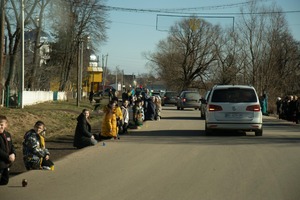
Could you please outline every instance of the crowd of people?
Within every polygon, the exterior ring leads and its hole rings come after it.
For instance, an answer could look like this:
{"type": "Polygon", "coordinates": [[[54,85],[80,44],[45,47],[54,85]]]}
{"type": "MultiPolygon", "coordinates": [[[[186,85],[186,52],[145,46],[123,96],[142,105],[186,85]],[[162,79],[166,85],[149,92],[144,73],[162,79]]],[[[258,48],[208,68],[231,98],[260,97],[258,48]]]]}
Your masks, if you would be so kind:
{"type": "MultiPolygon", "coordinates": [[[[103,107],[103,116],[100,134],[93,134],[90,122],[89,121],[90,111],[84,108],[77,118],[77,123],[74,136],[73,146],[79,149],[86,147],[96,145],[100,140],[114,139],[112,140],[120,139],[120,135],[127,134],[129,128],[136,129],[142,126],[145,120],[160,120],[162,107],[160,96],[151,96],[149,89],[139,93],[134,90],[128,92],[125,90],[122,95],[122,102],[117,97],[117,95],[110,95],[110,100],[108,104],[103,107]],[[130,117],[130,112],[133,115],[130,117]]],[[[50,158],[50,153],[46,146],[45,138],[46,128],[45,122],[37,121],[34,125],[32,129],[28,130],[24,135],[22,146],[23,146],[23,158],[24,164],[27,170],[35,170],[39,169],[44,170],[54,170],[54,164],[50,158]]],[[[9,181],[9,169],[16,157],[16,153],[11,134],[6,131],[8,124],[8,120],[6,116],[0,115],[0,185],[7,185],[9,181]]]]}
{"type": "Polygon", "coordinates": [[[299,125],[300,121],[300,98],[299,98],[295,95],[289,95],[284,98],[278,97],[276,101],[277,113],[277,114],[279,117],[279,119],[282,119],[294,122],[299,125]]]}
{"type": "Polygon", "coordinates": [[[74,139],[74,147],[78,148],[78,149],[97,144],[98,141],[103,140],[111,139],[113,140],[120,139],[120,135],[128,133],[128,129],[137,129],[143,126],[144,121],[151,120],[160,120],[162,107],[161,100],[159,96],[152,96],[149,91],[150,90],[146,89],[141,91],[131,90],[132,91],[124,90],[124,91],[120,100],[118,98],[117,92],[110,91],[109,96],[109,103],[103,107],[103,116],[102,120],[101,131],[99,135],[91,133],[91,127],[89,121],[89,111],[86,109],[84,109],[77,119],[77,124],[74,139]],[[133,115],[130,118],[130,113],[133,115]]]}

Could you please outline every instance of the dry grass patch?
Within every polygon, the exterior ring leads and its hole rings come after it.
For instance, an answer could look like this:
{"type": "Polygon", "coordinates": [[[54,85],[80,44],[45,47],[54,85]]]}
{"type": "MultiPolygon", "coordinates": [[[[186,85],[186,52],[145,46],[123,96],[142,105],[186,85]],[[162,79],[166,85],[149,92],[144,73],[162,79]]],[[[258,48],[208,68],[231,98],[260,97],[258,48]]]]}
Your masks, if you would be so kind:
{"type": "MultiPolygon", "coordinates": [[[[26,106],[22,109],[18,108],[1,108],[0,113],[1,115],[5,115],[9,121],[9,126],[7,130],[12,134],[14,143],[16,148],[20,148],[25,132],[32,128],[35,122],[39,120],[43,121],[46,125],[47,129],[47,133],[46,135],[47,141],[55,140],[55,138],[62,138],[68,135],[73,135],[74,133],[77,121],[77,117],[85,107],[91,110],[95,107],[86,100],[81,100],[79,108],[76,104],[76,100],[71,101],[65,101],[51,102],[38,104],[31,106],[26,106]]],[[[101,114],[95,112],[91,112],[91,124],[98,126],[102,118],[101,114]]],[[[106,105],[106,100],[103,100],[102,105],[106,105]]]]}

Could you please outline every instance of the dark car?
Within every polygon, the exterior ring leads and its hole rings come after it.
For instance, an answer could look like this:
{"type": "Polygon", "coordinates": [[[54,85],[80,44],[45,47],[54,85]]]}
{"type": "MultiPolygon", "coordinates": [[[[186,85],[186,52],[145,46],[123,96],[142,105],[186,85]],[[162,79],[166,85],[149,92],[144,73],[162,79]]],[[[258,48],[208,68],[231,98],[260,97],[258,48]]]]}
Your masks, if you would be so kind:
{"type": "Polygon", "coordinates": [[[177,103],[177,99],[178,93],[174,91],[166,91],[164,94],[163,98],[162,99],[162,106],[166,105],[164,104],[169,104],[176,105],[177,103]]]}
{"type": "Polygon", "coordinates": [[[201,107],[200,105],[201,117],[203,119],[205,119],[206,115],[205,113],[206,111],[207,104],[207,100],[209,96],[210,92],[210,90],[206,92],[203,98],[201,98],[201,107]]]}
{"type": "Polygon", "coordinates": [[[105,96],[109,96],[110,89],[111,89],[113,94],[116,90],[113,88],[107,88],[104,90],[104,94],[103,95],[103,90],[101,91],[96,92],[93,96],[95,98],[101,98],[105,96]]]}
{"type": "Polygon", "coordinates": [[[182,111],[185,108],[189,108],[200,109],[201,101],[200,102],[201,96],[198,91],[182,91],[177,100],[177,110],[181,109],[182,111]]]}

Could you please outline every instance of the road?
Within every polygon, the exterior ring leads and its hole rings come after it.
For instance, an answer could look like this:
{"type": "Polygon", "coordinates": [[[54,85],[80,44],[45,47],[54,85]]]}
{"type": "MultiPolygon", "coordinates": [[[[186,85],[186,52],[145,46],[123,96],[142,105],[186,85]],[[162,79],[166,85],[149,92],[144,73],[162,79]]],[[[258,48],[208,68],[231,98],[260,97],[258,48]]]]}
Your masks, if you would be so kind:
{"type": "Polygon", "coordinates": [[[163,118],[159,121],[147,121],[141,129],[131,131],[129,135],[124,136],[118,141],[106,141],[104,147],[101,142],[98,146],[83,149],[56,162],[55,171],[30,171],[11,178],[9,185],[0,187],[0,194],[1,200],[53,199],[72,200],[174,200],[254,200],[266,199],[275,200],[300,200],[300,126],[270,117],[264,117],[264,137],[255,137],[253,133],[220,133],[210,136],[204,136],[204,121],[200,119],[199,111],[186,109],[178,112],[175,107],[164,107],[162,114],[163,118]],[[21,187],[21,182],[24,177],[28,180],[28,187],[21,187]]]}

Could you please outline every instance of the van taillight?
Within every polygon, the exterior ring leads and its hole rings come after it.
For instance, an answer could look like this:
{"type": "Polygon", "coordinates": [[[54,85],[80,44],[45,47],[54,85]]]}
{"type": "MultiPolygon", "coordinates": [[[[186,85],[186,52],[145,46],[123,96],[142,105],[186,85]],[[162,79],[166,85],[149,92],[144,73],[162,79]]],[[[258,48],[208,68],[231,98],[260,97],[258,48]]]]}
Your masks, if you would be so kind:
{"type": "Polygon", "coordinates": [[[184,98],[183,97],[182,102],[186,102],[186,98],[184,98]]]}
{"type": "Polygon", "coordinates": [[[246,110],[249,111],[258,112],[262,109],[260,109],[260,105],[250,105],[252,106],[247,106],[246,110]]]}
{"type": "Polygon", "coordinates": [[[221,106],[210,104],[208,106],[208,110],[211,111],[222,111],[223,110],[221,106]]]}

